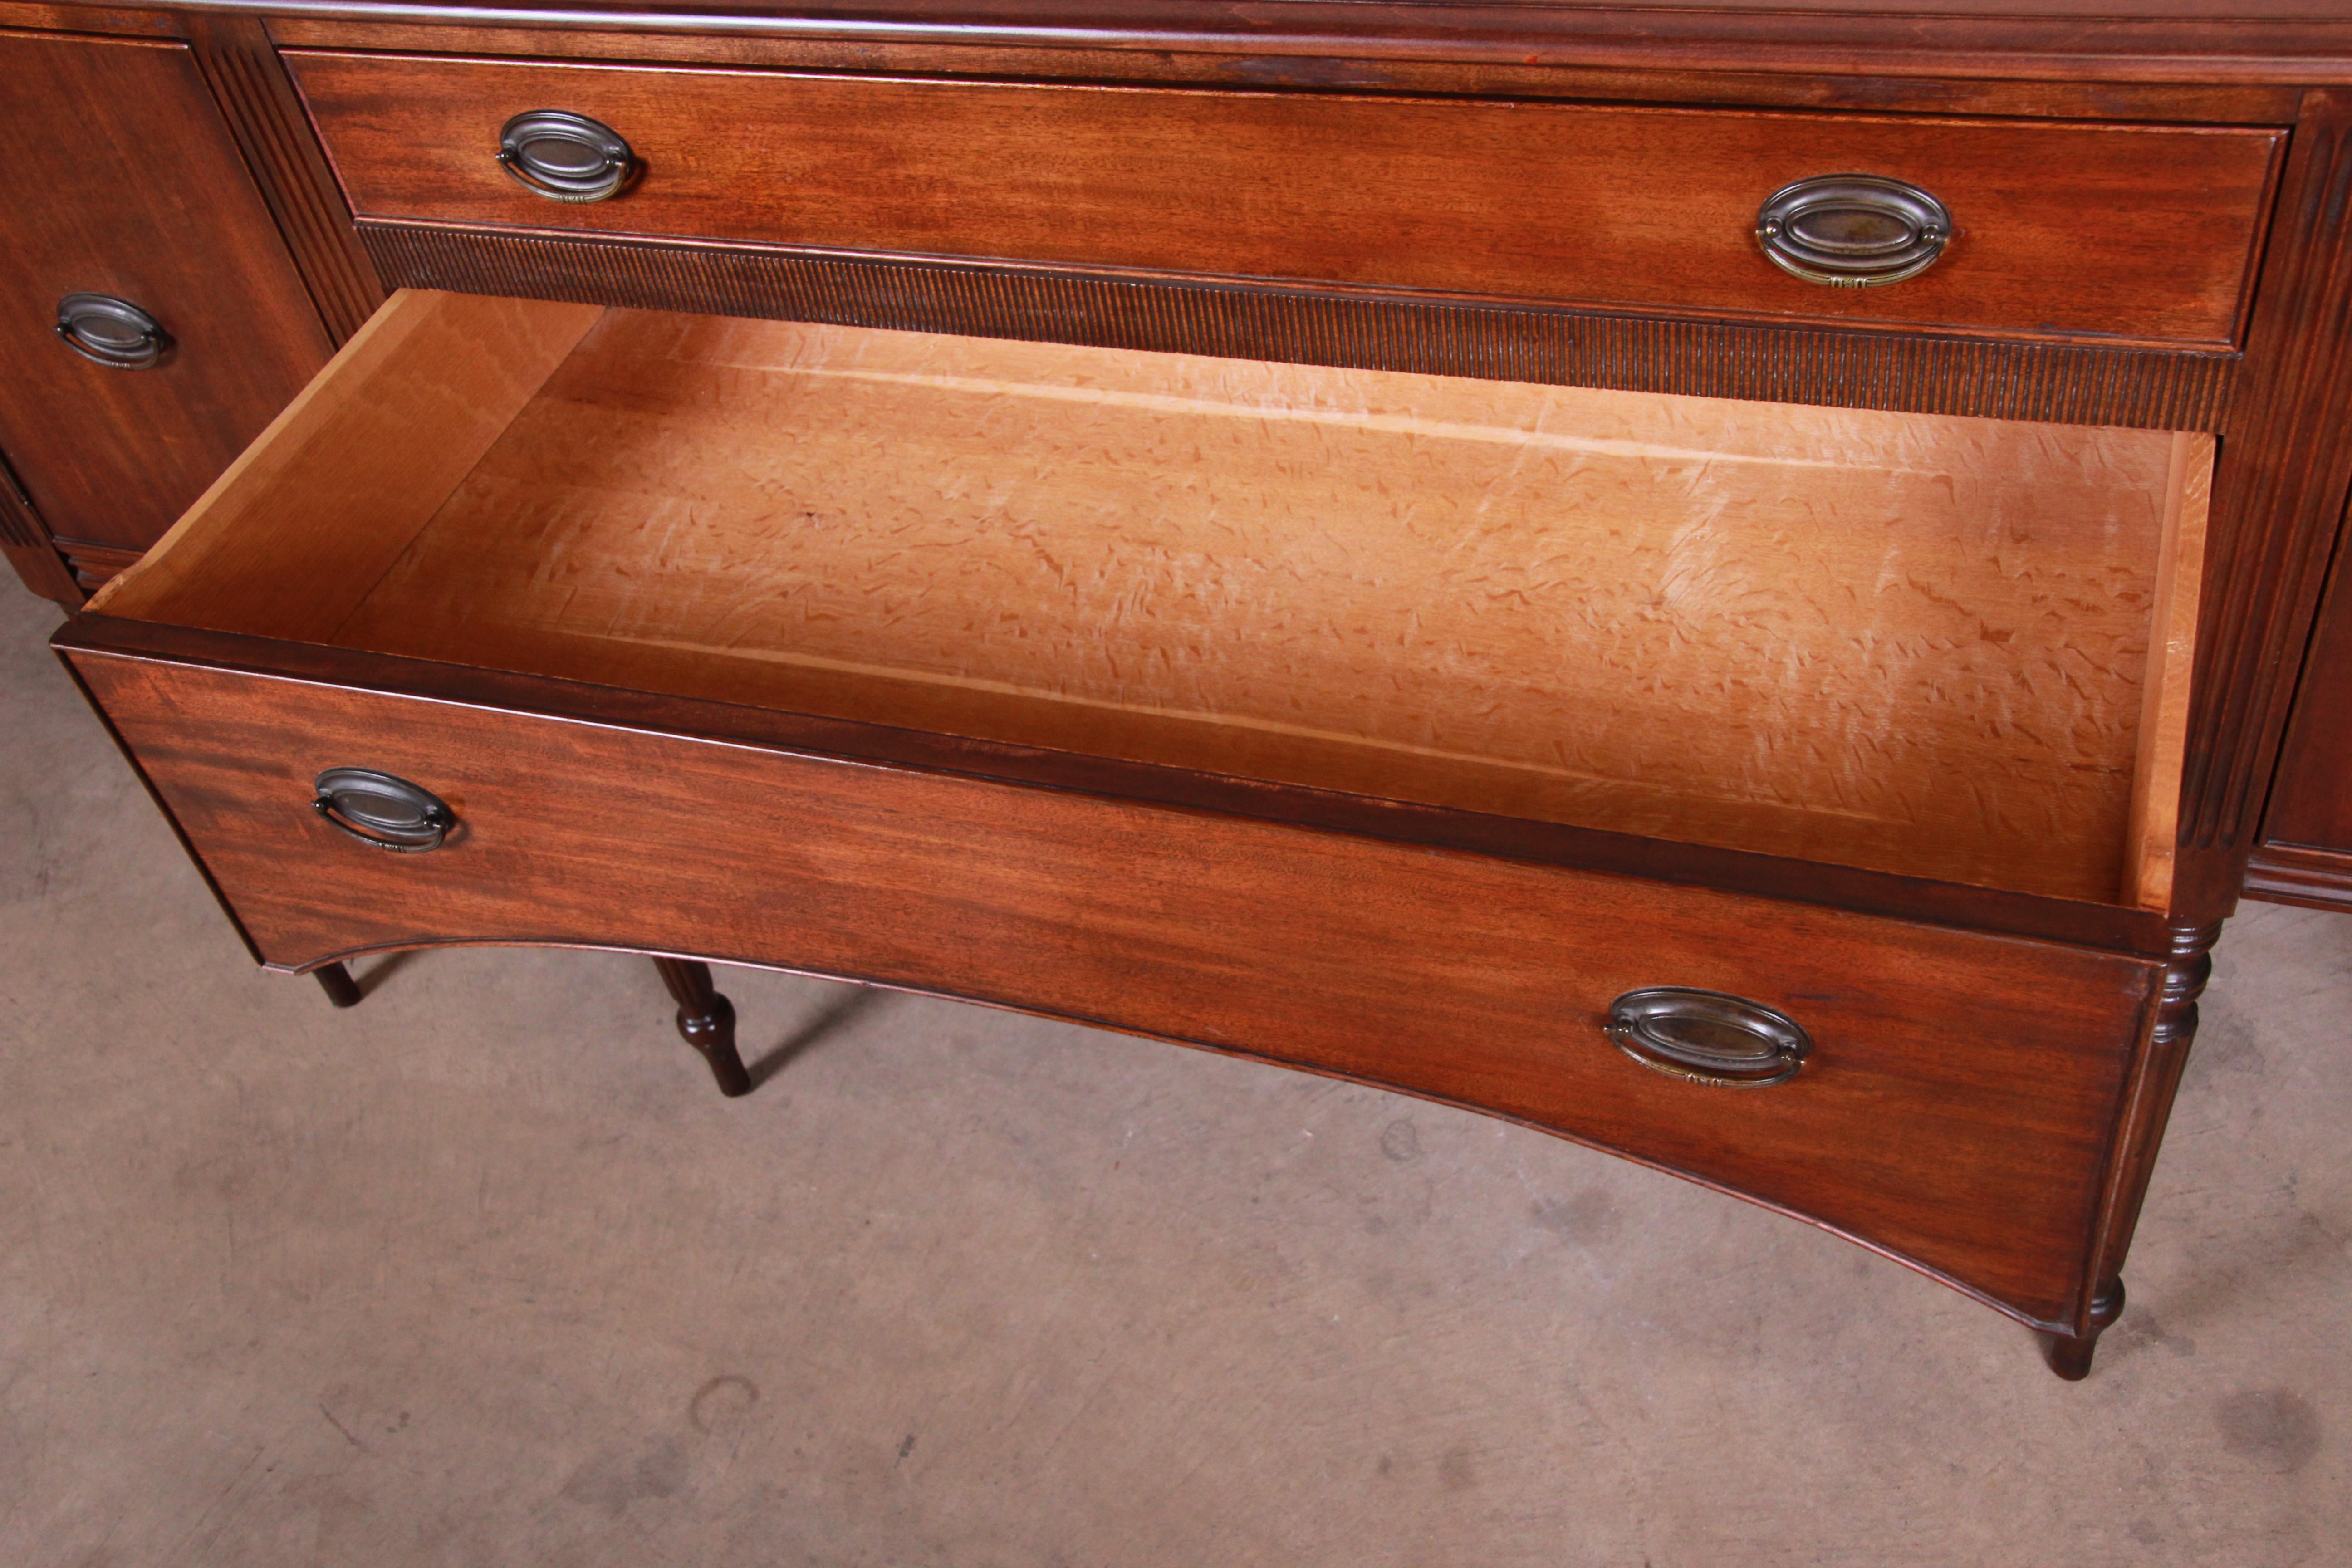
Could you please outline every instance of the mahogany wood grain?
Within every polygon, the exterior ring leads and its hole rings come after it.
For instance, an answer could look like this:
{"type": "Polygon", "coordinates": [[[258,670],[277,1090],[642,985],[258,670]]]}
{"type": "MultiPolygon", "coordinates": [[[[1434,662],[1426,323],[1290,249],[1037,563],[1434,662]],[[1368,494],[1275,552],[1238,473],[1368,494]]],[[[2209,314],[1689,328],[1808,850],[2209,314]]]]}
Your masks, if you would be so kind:
{"type": "Polygon", "coordinates": [[[2296,114],[2297,94],[2288,88],[2002,79],[1948,79],[1733,70],[1705,71],[1530,63],[1521,59],[1357,58],[1290,40],[1253,39],[1247,50],[1222,53],[1051,43],[923,42],[740,32],[618,31],[583,27],[457,26],[378,17],[361,22],[306,14],[269,17],[268,33],[283,47],[710,65],[896,75],[975,76],[1036,80],[1134,81],[1213,86],[1689,103],[1716,102],[1783,108],[2199,123],[2290,124],[2296,114]]]}
{"type": "Polygon", "coordinates": [[[808,253],[772,247],[697,244],[534,230],[474,229],[368,219],[357,225],[383,278],[400,286],[652,309],[1052,342],[1758,401],[2168,430],[2220,430],[2242,366],[2241,355],[1848,329],[1684,320],[1327,289],[1316,291],[1110,271],[808,253]]]}
{"type": "Polygon", "coordinates": [[[1778,319],[1922,325],[2017,334],[2224,346],[2233,342],[2280,135],[2259,128],[2118,126],[1675,110],[1528,102],[862,78],[290,51],[287,57],[359,216],[711,237],[855,251],[988,258],[1371,286],[1778,319]],[[1950,207],[1958,231],[1946,258],[1920,277],[1889,288],[1837,290],[1789,277],[1762,258],[1752,237],[1759,204],[1792,180],[1837,172],[1884,174],[1923,184],[1950,207]],[[527,192],[494,160],[499,127],[514,112],[562,107],[599,119],[631,142],[646,173],[611,201],[566,206],[527,192]]]}
{"type": "Polygon", "coordinates": [[[4,456],[0,454],[0,550],[25,585],[35,594],[72,607],[80,605],[84,595],[68,563],[51,541],[47,526],[4,456]]]}
{"type": "Polygon", "coordinates": [[[175,43],[0,32],[0,444],[54,534],[132,551],[152,543],[325,362],[329,349],[319,318],[187,47],[175,43]],[[153,369],[127,370],[94,364],[63,345],[54,331],[58,299],[77,291],[129,299],[157,319],[176,343],[168,360],[153,369]]]}
{"type": "Polygon", "coordinates": [[[2263,827],[2263,837],[2249,890],[2263,896],[2340,908],[2352,906],[2352,570],[2340,548],[2308,654],[2263,827]]]}
{"type": "Polygon", "coordinates": [[[62,554],[84,594],[94,593],[115,577],[138,563],[144,552],[93,544],[88,542],[67,539],[55,542],[57,550],[62,554]]]}
{"type": "MultiPolygon", "coordinates": [[[[306,15],[359,19],[433,20],[541,29],[578,28],[1022,47],[1040,41],[1153,51],[1320,55],[1644,69],[2095,82],[2303,84],[2352,79],[2352,23],[2339,0],[2074,0],[2066,4],[1850,0],[1817,6],[1800,0],[1738,5],[1514,3],[1412,5],[1364,0],[1342,6],[1305,0],[1259,0],[1242,12],[1188,0],[965,0],[948,10],[936,0],[804,0],[788,8],[758,0],[722,0],[649,11],[637,0],[561,0],[542,5],[509,0],[386,4],[382,0],[303,0],[306,15]]],[[[214,0],[214,9],[270,13],[287,9],[282,0],[214,0]]]]}
{"type": "Polygon", "coordinates": [[[2258,845],[2249,860],[2244,888],[2246,895],[2265,900],[2329,910],[2352,910],[2352,852],[2323,850],[2276,843],[2258,845]]]}
{"type": "Polygon", "coordinates": [[[2175,913],[2199,922],[2221,919],[2233,908],[2244,879],[2330,555],[2352,480],[2352,90],[2308,93],[2267,249],[2263,292],[2252,323],[2243,393],[2232,403],[2215,479],[2214,515],[2221,522],[2210,543],[2184,778],[2181,843],[2175,880],[2175,913]]]}
{"type": "Polygon", "coordinates": [[[125,37],[184,38],[186,33],[185,15],[174,11],[119,6],[101,3],[85,5],[78,0],[0,0],[0,27],[26,30],[106,34],[125,37]]]}
{"type": "Polygon", "coordinates": [[[2122,1271],[2199,1023],[2199,1001],[2212,973],[2210,951],[2221,930],[2217,923],[2175,925],[2170,960],[2161,973],[2156,1008],[2141,1037],[2129,1094],[2113,1142],[2089,1289],[2072,1330],[2074,1343],[2052,1360],[2060,1375],[2074,1380],[2087,1373],[2090,1352],[2099,1333],[2114,1321],[2123,1304],[2122,1271]]]}
{"type": "Polygon", "coordinates": [[[598,725],[655,730],[717,742],[801,752],[1276,822],[1367,838],[1684,886],[1706,887],[1860,913],[1934,921],[1960,929],[2042,939],[2164,960],[2175,938],[2163,915],[2119,904],[2056,899],[1809,861],[1349,795],[1201,772],[473,667],[147,623],[87,611],[69,619],[51,639],[61,652],[79,649],[178,662],[266,677],[418,697],[438,702],[526,710],[598,725]]]}
{"type": "Polygon", "coordinates": [[[299,967],[365,951],[457,940],[621,945],[761,963],[994,1002],[1250,1055],[1465,1104],[1622,1152],[1844,1231],[2034,1323],[2072,1328],[2079,1317],[2109,1141],[2158,973],[2143,961],[1093,798],[78,651],[68,656],[151,776],[267,960],[299,967]],[[1811,1031],[1816,1052],[1796,1081],[1768,1091],[1706,1089],[1647,1072],[1608,1046],[1599,1024],[1618,993],[1659,983],[1725,990],[1785,1011],[1811,1031]],[[351,843],[308,809],[311,774],[347,763],[418,781],[450,802],[463,826],[444,850],[394,857],[351,843]]]}
{"type": "Polygon", "coordinates": [[[599,315],[597,309],[410,291],[387,303],[195,503],[145,561],[110,584],[94,603],[124,616],[181,614],[192,623],[289,637],[326,637],[347,611],[349,585],[378,577],[599,315]]]}
{"type": "Polygon", "coordinates": [[[247,163],[294,255],[334,345],[347,342],[386,296],[352,226],[351,216],[286,72],[259,18],[198,13],[186,18],[197,61],[246,156],[247,163]]]}

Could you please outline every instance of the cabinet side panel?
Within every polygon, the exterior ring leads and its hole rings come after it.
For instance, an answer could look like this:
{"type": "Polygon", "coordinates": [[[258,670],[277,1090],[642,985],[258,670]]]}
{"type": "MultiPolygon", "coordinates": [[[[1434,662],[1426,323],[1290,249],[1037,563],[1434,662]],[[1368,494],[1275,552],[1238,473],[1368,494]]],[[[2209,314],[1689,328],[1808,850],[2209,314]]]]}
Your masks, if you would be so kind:
{"type": "Polygon", "coordinates": [[[2228,913],[2242,884],[2317,598],[2352,474],[2352,447],[2342,437],[2352,410],[2352,92],[2331,89],[2308,93],[2279,201],[2251,332],[2246,380],[2223,432],[2205,585],[2183,797],[2182,861],[2176,874],[2175,911],[2192,921],[2216,920],[2228,913]]]}
{"type": "Polygon", "coordinates": [[[2340,549],[2304,670],[2259,846],[2249,872],[2248,891],[2259,897],[2317,906],[2352,909],[2352,587],[2340,549]]]}

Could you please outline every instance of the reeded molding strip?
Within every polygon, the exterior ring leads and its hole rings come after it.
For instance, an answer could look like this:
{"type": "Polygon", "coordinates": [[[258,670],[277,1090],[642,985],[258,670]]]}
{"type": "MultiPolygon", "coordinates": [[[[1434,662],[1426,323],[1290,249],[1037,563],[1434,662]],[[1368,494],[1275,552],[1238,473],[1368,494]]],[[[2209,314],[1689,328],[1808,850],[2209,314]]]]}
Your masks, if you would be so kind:
{"type": "Polygon", "coordinates": [[[2218,429],[2233,387],[2240,356],[2064,344],[2029,344],[1859,331],[1662,320],[1488,303],[1402,299],[927,260],[904,260],[362,220],[358,230],[386,285],[742,316],[1613,389],[2064,423],[2195,430],[2218,429]]]}
{"type": "Polygon", "coordinates": [[[188,19],[195,58],[296,262],[333,345],[346,342],[383,301],[384,291],[366,270],[366,258],[352,242],[348,211],[310,136],[299,104],[258,18],[205,15],[188,19]]]}

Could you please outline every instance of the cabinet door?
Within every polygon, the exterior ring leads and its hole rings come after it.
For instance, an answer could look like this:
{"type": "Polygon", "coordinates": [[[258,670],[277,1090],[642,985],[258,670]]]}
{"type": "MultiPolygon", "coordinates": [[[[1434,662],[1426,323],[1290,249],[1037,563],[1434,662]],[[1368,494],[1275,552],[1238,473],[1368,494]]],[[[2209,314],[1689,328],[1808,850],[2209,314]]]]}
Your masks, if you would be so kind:
{"type": "Polygon", "coordinates": [[[51,537],[88,576],[121,563],[153,542],[323,364],[331,349],[319,316],[186,46],[175,43],[0,31],[0,449],[51,537]],[[96,362],[71,348],[58,334],[60,300],[73,294],[102,296],[133,305],[161,326],[168,345],[159,363],[139,369],[96,362]]]}

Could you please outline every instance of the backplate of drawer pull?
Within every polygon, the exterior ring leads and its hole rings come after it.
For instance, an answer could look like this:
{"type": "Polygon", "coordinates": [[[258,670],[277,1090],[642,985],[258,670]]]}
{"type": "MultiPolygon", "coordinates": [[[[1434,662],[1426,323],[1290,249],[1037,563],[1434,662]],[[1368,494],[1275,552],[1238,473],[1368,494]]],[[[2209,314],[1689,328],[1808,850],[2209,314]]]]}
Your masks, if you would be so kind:
{"type": "Polygon", "coordinates": [[[1767,1087],[1790,1081],[1800,1071],[1811,1048],[1810,1036],[1794,1021],[1762,1005],[1721,993],[1681,987],[1652,987],[1622,994],[1612,1004],[1605,1033],[1622,1052],[1647,1068],[1690,1082],[1729,1087],[1767,1087]]]}
{"type": "Polygon", "coordinates": [[[56,330],[62,342],[87,359],[113,368],[145,369],[160,364],[172,348],[172,339],[151,314],[130,301],[103,294],[78,292],[65,295],[58,304],[56,330]]]}
{"type": "Polygon", "coordinates": [[[1868,175],[1844,174],[1810,178],[1789,184],[1767,198],[1759,212],[1756,235],[1767,257],[1791,276],[1832,287],[1873,287],[1895,283],[1918,275],[1938,260],[1952,236],[1952,220],[1941,202],[1922,188],[1901,181],[1868,175]]]}
{"type": "Polygon", "coordinates": [[[642,167],[626,141],[605,125],[591,118],[566,110],[541,110],[517,114],[502,127],[497,160],[518,184],[548,199],[574,204],[598,203],[617,195],[632,183],[642,167]]]}
{"type": "Polygon", "coordinates": [[[409,782],[374,770],[340,766],[324,771],[315,779],[313,808],[331,826],[366,845],[395,853],[421,854],[441,847],[456,825],[456,815],[436,795],[409,782]]]}

